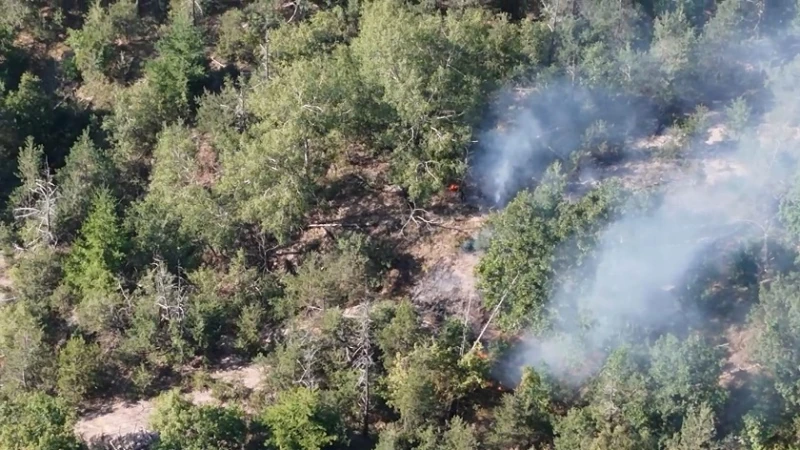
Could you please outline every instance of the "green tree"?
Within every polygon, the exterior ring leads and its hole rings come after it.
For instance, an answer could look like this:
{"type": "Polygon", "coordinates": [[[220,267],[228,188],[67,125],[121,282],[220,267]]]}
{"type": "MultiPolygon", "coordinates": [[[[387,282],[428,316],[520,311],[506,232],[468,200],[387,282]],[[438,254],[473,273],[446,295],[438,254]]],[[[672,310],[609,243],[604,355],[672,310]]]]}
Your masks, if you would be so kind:
{"type": "Polygon", "coordinates": [[[242,413],[238,410],[220,407],[208,406],[196,406],[187,400],[182,398],[178,391],[174,390],[161,396],[157,399],[154,411],[150,419],[151,424],[154,430],[159,433],[159,439],[154,448],[158,450],[204,450],[208,449],[231,450],[242,449],[247,439],[247,426],[242,413]]]}
{"type": "Polygon", "coordinates": [[[276,403],[266,408],[262,416],[262,421],[271,429],[271,442],[281,450],[319,450],[336,441],[338,437],[330,432],[330,420],[321,402],[319,390],[305,388],[296,388],[279,393],[276,403]]]}
{"type": "Polygon", "coordinates": [[[186,311],[186,327],[192,341],[197,348],[209,353],[219,348],[219,344],[230,338],[234,339],[238,348],[245,351],[255,351],[261,342],[261,337],[272,317],[271,305],[280,295],[276,277],[261,273],[257,268],[247,264],[244,252],[240,250],[230,262],[226,272],[222,272],[211,267],[204,267],[189,273],[188,278],[194,288],[189,291],[188,305],[186,311]]]}
{"type": "Polygon", "coordinates": [[[56,385],[59,395],[73,405],[78,404],[98,388],[98,379],[102,366],[100,345],[86,342],[81,336],[74,336],[68,340],[64,347],[59,351],[57,360],[58,368],[58,375],[56,385]]]}
{"type": "Polygon", "coordinates": [[[775,387],[788,403],[794,407],[800,407],[800,355],[785,350],[800,345],[800,280],[795,275],[776,280],[770,287],[760,291],[759,302],[754,308],[749,319],[751,325],[758,332],[753,345],[753,356],[774,378],[775,387]]]}
{"type": "Polygon", "coordinates": [[[15,258],[13,267],[9,270],[12,283],[12,289],[16,298],[21,302],[25,303],[30,310],[38,317],[44,317],[52,306],[52,296],[61,282],[63,273],[63,259],[60,252],[50,247],[40,247],[25,252],[15,258]]]}
{"type": "Polygon", "coordinates": [[[726,134],[732,139],[739,140],[746,131],[746,128],[751,119],[752,109],[744,97],[738,97],[731,101],[724,111],[726,120],[726,134]]]}
{"type": "Polygon", "coordinates": [[[181,278],[171,272],[163,261],[157,260],[141,279],[138,288],[131,295],[127,318],[129,322],[121,347],[124,354],[136,361],[143,361],[154,367],[177,364],[185,361],[194,354],[196,349],[191,340],[186,318],[191,306],[188,301],[188,288],[181,278]]]}
{"type": "Polygon", "coordinates": [[[217,158],[221,154],[228,154],[238,148],[241,137],[240,133],[247,129],[254,118],[247,109],[245,105],[248,100],[252,90],[249,85],[239,85],[227,77],[218,93],[206,91],[198,101],[197,120],[197,129],[205,134],[210,138],[217,153],[217,158]]]}
{"type": "Polygon", "coordinates": [[[726,85],[730,92],[735,92],[736,87],[742,87],[742,81],[746,80],[740,70],[728,55],[744,51],[754,51],[749,46],[752,42],[751,38],[757,34],[760,28],[758,24],[763,18],[759,10],[744,0],[731,0],[719,4],[715,10],[715,14],[708,19],[699,37],[698,54],[696,58],[700,76],[706,79],[713,80],[715,84],[726,85]]]}
{"type": "Polygon", "coordinates": [[[257,224],[262,232],[283,240],[301,228],[304,215],[313,204],[317,190],[337,150],[342,149],[374,120],[374,109],[359,78],[359,68],[346,47],[331,54],[309,59],[302,59],[284,68],[268,83],[261,83],[245,96],[246,113],[253,116],[253,124],[240,145],[232,146],[221,153],[221,177],[215,188],[227,206],[242,222],[257,224]]]}
{"type": "Polygon", "coordinates": [[[109,19],[106,9],[102,5],[100,1],[94,1],[88,11],[81,29],[68,29],[67,44],[75,51],[75,63],[85,79],[102,73],[103,74],[112,58],[115,38],[114,25],[109,19]]]}
{"type": "Polygon", "coordinates": [[[274,61],[281,65],[287,65],[300,58],[310,58],[331,51],[336,45],[346,42],[348,37],[348,27],[344,10],[337,6],[329,10],[320,11],[312,16],[309,20],[301,22],[297,25],[293,24],[285,24],[274,31],[270,33],[270,62],[274,61]]]}
{"type": "Polygon", "coordinates": [[[714,413],[712,407],[706,404],[701,404],[690,409],[684,419],[679,433],[676,433],[668,442],[666,446],[667,450],[713,450],[721,448],[719,444],[715,441],[716,429],[714,413]]]}
{"type": "Polygon", "coordinates": [[[31,136],[38,142],[45,142],[50,138],[47,134],[52,124],[54,104],[43,85],[41,79],[30,72],[26,72],[22,76],[15,91],[10,92],[5,96],[4,109],[10,115],[17,136],[21,138],[31,136]]]}
{"type": "Polygon", "coordinates": [[[487,308],[502,308],[498,318],[501,325],[508,327],[518,327],[527,322],[543,327],[545,302],[549,292],[549,284],[554,271],[552,264],[554,251],[560,240],[553,225],[557,221],[558,207],[564,188],[564,177],[556,171],[551,171],[534,192],[524,191],[517,195],[502,212],[490,218],[489,225],[493,233],[488,249],[476,268],[480,288],[484,293],[487,308]]]}
{"type": "Polygon", "coordinates": [[[72,147],[66,159],[66,164],[56,173],[56,181],[62,192],[57,205],[58,209],[57,217],[59,224],[58,228],[59,232],[70,236],[76,232],[87,216],[91,205],[93,192],[104,187],[111,186],[114,178],[111,165],[105,154],[93,143],[87,129],[72,147]]]}
{"type": "Polygon", "coordinates": [[[658,93],[665,102],[675,101],[680,94],[686,98],[690,98],[692,84],[689,78],[693,75],[695,60],[694,52],[697,39],[693,27],[686,17],[683,11],[679,9],[678,11],[665,13],[656,19],[654,26],[654,35],[650,50],[650,54],[658,70],[659,76],[656,80],[658,93]]]}
{"type": "Polygon", "coordinates": [[[405,431],[411,433],[417,432],[425,424],[436,424],[454,403],[468,398],[471,393],[483,386],[488,366],[472,351],[462,357],[456,349],[443,347],[437,343],[419,344],[408,354],[395,357],[393,366],[389,370],[385,379],[387,404],[400,413],[400,420],[405,431]]]}
{"type": "Polygon", "coordinates": [[[150,152],[155,144],[157,135],[164,122],[172,122],[178,118],[173,114],[159,114],[159,96],[152,83],[147,79],[141,79],[130,86],[117,92],[112,105],[112,113],[103,122],[103,129],[109,134],[113,147],[109,152],[109,156],[119,176],[117,181],[122,185],[120,191],[140,192],[144,188],[145,178],[142,174],[147,166],[150,152]]]}
{"type": "Polygon", "coordinates": [[[197,147],[186,127],[176,124],[167,126],[159,135],[158,141],[153,151],[153,161],[149,184],[144,199],[133,208],[133,212],[128,219],[134,233],[133,244],[141,257],[147,260],[157,256],[166,258],[175,265],[183,257],[182,253],[192,249],[210,246],[220,251],[230,243],[234,231],[229,214],[219,203],[209,187],[214,181],[213,167],[203,167],[197,156],[197,147]]]}
{"type": "Polygon", "coordinates": [[[460,417],[457,416],[450,420],[449,426],[443,437],[443,446],[439,448],[446,450],[473,450],[479,448],[478,441],[473,428],[460,417]]]}
{"type": "Polygon", "coordinates": [[[15,303],[10,305],[0,305],[0,355],[2,359],[0,366],[0,390],[11,393],[21,390],[31,389],[41,385],[48,380],[50,372],[52,368],[51,359],[44,341],[44,332],[42,326],[26,307],[24,303],[15,303]]]}
{"type": "Polygon", "coordinates": [[[657,387],[654,394],[656,407],[666,420],[683,417],[692,409],[702,405],[713,408],[721,407],[726,398],[726,392],[718,384],[725,358],[725,351],[710,344],[697,334],[693,334],[681,342],[674,336],[670,334],[659,338],[650,350],[651,358],[650,375],[657,387]]]}
{"type": "Polygon", "coordinates": [[[194,26],[190,17],[180,11],[176,11],[171,16],[170,22],[164,30],[163,34],[156,44],[158,56],[147,63],[146,68],[146,75],[150,84],[155,92],[155,97],[157,101],[155,114],[165,119],[185,116],[191,97],[191,90],[193,86],[204,74],[204,68],[203,37],[200,29],[194,26]]]}
{"type": "Polygon", "coordinates": [[[100,190],[95,193],[88,216],[80,231],[80,236],[73,247],[66,265],[66,278],[82,295],[88,295],[94,292],[109,292],[115,288],[115,273],[119,268],[122,261],[125,241],[120,229],[116,212],[116,202],[113,196],[106,190],[100,190]]]}
{"type": "Polygon", "coordinates": [[[228,9],[220,18],[216,51],[223,58],[231,61],[242,60],[247,61],[252,60],[255,54],[260,36],[256,35],[248,26],[244,12],[240,9],[228,9]]]}
{"type": "Polygon", "coordinates": [[[548,435],[552,430],[551,419],[549,389],[538,374],[532,368],[526,368],[523,373],[522,379],[513,394],[505,394],[502,398],[500,406],[494,411],[495,423],[489,435],[489,443],[498,448],[527,448],[548,435]]]}
{"type": "Polygon", "coordinates": [[[82,448],[73,431],[74,418],[70,407],[58,399],[39,392],[22,394],[10,400],[0,400],[0,448],[11,450],[78,450],[82,448]]]}
{"type": "Polygon", "coordinates": [[[20,150],[18,157],[18,178],[21,183],[11,194],[10,201],[18,230],[18,237],[26,248],[34,248],[41,245],[52,246],[57,242],[58,211],[57,207],[60,199],[59,189],[53,182],[48,165],[45,161],[44,150],[42,146],[35,145],[33,139],[29,137],[26,141],[26,145],[20,150]]]}
{"type": "Polygon", "coordinates": [[[597,378],[591,383],[587,406],[574,408],[555,425],[555,446],[557,450],[623,449],[628,450],[657,449],[657,435],[652,431],[651,420],[653,413],[650,380],[636,361],[635,355],[627,348],[620,348],[611,354],[597,378]]]}
{"type": "Polygon", "coordinates": [[[419,318],[413,304],[410,301],[406,300],[399,303],[394,309],[394,314],[390,322],[379,331],[378,338],[378,345],[382,352],[385,366],[388,368],[392,366],[395,358],[400,355],[406,354],[411,351],[418,342],[422,339],[419,318]]]}
{"type": "Polygon", "coordinates": [[[476,268],[479,287],[484,295],[484,301],[488,309],[498,308],[497,323],[505,329],[518,329],[529,324],[536,332],[548,328],[547,301],[553,289],[571,274],[570,269],[579,266],[590,255],[599,229],[621,204],[622,197],[613,183],[603,185],[588,193],[576,202],[568,202],[563,199],[566,178],[556,163],[545,174],[542,181],[533,192],[527,191],[520,192],[503,211],[489,218],[488,227],[492,233],[488,248],[476,268]],[[562,245],[567,245],[575,251],[563,251],[562,245]]]}
{"type": "Polygon", "coordinates": [[[421,346],[407,355],[396,359],[386,378],[387,388],[387,403],[399,413],[403,429],[408,432],[414,432],[421,428],[429,421],[434,421],[439,418],[446,406],[438,402],[436,387],[436,375],[433,371],[433,355],[430,347],[421,346]]]}
{"type": "Polygon", "coordinates": [[[156,196],[150,196],[134,203],[128,208],[125,220],[124,227],[131,235],[130,245],[132,258],[138,266],[149,263],[155,258],[161,258],[171,267],[182,265],[189,267],[196,267],[197,263],[196,258],[200,243],[197,237],[186,234],[178,213],[167,205],[158,201],[156,196]]]}
{"type": "Polygon", "coordinates": [[[36,184],[44,178],[48,169],[45,163],[45,156],[44,147],[36,144],[33,138],[29,136],[26,140],[24,146],[20,148],[17,157],[15,174],[19,184],[14,190],[9,198],[9,202],[12,207],[17,207],[28,206],[34,201],[36,184]]]}
{"type": "Polygon", "coordinates": [[[385,139],[392,148],[394,178],[407,189],[412,199],[417,200],[427,197],[451,180],[460,178],[465,172],[466,150],[472,138],[470,125],[476,120],[487,94],[522,62],[522,49],[517,29],[501,17],[493,17],[481,8],[452,11],[444,17],[434,14],[423,14],[401,2],[383,0],[365,4],[362,10],[359,36],[352,41],[353,53],[360,61],[365,84],[375,87],[378,100],[388,105],[396,118],[385,139]]]}
{"type": "Polygon", "coordinates": [[[101,190],[95,194],[88,216],[81,229],[77,240],[71,250],[65,265],[65,279],[69,284],[81,297],[78,305],[79,321],[91,331],[103,330],[108,326],[114,313],[114,309],[118,301],[117,294],[117,273],[123,260],[123,251],[126,245],[126,240],[119,225],[116,211],[116,200],[107,190],[101,190]]]}

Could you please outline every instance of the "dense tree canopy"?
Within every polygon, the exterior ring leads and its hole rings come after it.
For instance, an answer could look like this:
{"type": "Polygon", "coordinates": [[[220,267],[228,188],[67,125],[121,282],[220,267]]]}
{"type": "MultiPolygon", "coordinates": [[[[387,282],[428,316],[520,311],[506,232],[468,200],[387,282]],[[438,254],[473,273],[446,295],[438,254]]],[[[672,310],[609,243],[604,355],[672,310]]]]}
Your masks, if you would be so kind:
{"type": "Polygon", "coordinates": [[[93,429],[133,405],[145,416],[143,432],[123,439],[149,440],[154,449],[301,449],[792,450],[800,443],[800,288],[797,265],[800,233],[798,8],[794,1],[411,0],[192,0],[102,1],[0,0],[0,450],[113,448],[93,429]]]}

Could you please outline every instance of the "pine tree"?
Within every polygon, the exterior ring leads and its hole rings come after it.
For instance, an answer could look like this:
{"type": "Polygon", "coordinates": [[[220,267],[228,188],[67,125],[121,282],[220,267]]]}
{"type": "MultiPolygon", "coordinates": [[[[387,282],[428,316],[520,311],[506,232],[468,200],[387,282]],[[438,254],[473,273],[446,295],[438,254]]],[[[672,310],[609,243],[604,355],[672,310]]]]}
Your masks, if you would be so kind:
{"type": "Polygon", "coordinates": [[[91,330],[97,331],[106,327],[114,311],[114,307],[117,302],[117,287],[116,274],[123,260],[123,250],[127,244],[120,228],[115,210],[115,200],[107,190],[101,190],[96,193],[88,216],[80,231],[78,239],[74,245],[65,264],[65,278],[68,283],[81,297],[78,309],[80,321],[91,330]]]}
{"type": "Polygon", "coordinates": [[[87,215],[92,201],[92,191],[110,185],[113,179],[111,163],[97,146],[93,143],[87,129],[71,149],[64,167],[57,171],[56,180],[61,192],[61,197],[57,208],[58,214],[59,232],[68,235],[75,233],[87,215]]]}

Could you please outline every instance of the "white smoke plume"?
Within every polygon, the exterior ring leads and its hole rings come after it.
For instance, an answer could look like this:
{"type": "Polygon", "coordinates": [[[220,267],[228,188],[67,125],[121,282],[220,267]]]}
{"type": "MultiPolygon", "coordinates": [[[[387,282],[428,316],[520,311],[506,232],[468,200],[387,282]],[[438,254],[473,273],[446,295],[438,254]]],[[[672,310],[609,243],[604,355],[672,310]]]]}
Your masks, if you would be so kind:
{"type": "MultiPolygon", "coordinates": [[[[593,373],[592,361],[623,341],[629,328],[655,330],[671,328],[676,322],[702,323],[702,313],[692,306],[681,304],[679,293],[675,291],[719,242],[734,240],[740,243],[760,245],[778,230],[777,207],[780,196],[795,177],[793,151],[797,146],[797,113],[800,109],[800,63],[799,59],[787,65],[783,72],[772,75],[770,88],[758,99],[772,102],[769,112],[743,132],[738,145],[706,144],[707,135],[701,135],[683,150],[689,163],[662,177],[668,180],[661,188],[662,198],[653,211],[624,213],[603,229],[596,250],[596,265],[580,283],[558,285],[549,301],[555,324],[551,335],[526,337],[511,353],[505,368],[515,372],[523,365],[544,366],[565,380],[580,382],[593,373]],[[697,179],[707,158],[734,168],[724,177],[697,179]]],[[[502,207],[521,189],[531,187],[550,162],[564,158],[581,145],[579,138],[589,123],[602,117],[617,125],[613,139],[625,140],[622,158],[631,158],[635,152],[629,150],[635,137],[655,132],[655,124],[648,111],[609,103],[609,93],[593,98],[594,93],[584,90],[569,94],[561,84],[546,94],[531,96],[533,104],[513,113],[513,126],[488,132],[481,139],[481,149],[472,166],[473,175],[481,185],[482,194],[493,206],[502,207]],[[591,106],[588,112],[564,106],[569,96],[591,106]]],[[[604,172],[601,166],[579,168],[583,172],[590,171],[593,177],[604,172]]],[[[759,43],[759,48],[772,47],[768,44],[759,43]]]]}

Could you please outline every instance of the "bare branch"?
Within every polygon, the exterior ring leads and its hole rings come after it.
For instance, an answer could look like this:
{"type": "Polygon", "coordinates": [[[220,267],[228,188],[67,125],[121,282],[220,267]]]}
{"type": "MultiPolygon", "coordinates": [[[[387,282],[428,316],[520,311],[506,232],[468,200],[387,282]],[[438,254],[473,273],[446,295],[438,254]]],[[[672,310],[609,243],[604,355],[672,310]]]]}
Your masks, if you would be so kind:
{"type": "Polygon", "coordinates": [[[515,284],[519,276],[519,272],[511,282],[506,288],[497,305],[496,305],[486,323],[482,329],[480,333],[474,342],[471,348],[473,350],[476,348],[489,326],[501,307],[503,303],[511,289],[515,284]]]}

